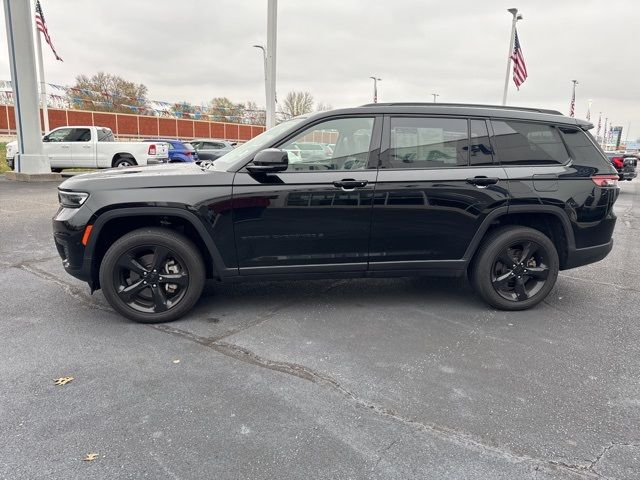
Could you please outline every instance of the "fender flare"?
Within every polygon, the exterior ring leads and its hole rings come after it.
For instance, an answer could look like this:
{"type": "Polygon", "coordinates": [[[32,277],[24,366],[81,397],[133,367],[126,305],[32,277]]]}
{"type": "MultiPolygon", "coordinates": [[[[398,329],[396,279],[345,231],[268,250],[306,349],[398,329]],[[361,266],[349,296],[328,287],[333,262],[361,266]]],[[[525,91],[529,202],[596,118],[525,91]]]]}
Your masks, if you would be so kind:
{"type": "Polygon", "coordinates": [[[105,225],[111,220],[126,217],[145,216],[160,217],[167,216],[178,217],[185,220],[195,229],[206,248],[213,261],[213,272],[219,275],[230,272],[230,270],[236,271],[238,268],[230,268],[226,267],[220,254],[205,226],[196,214],[183,208],[175,207],[157,207],[127,207],[117,208],[110,210],[98,215],[93,223],[93,229],[85,249],[85,261],[91,265],[93,264],[93,253],[101,232],[105,225]]]}
{"type": "Polygon", "coordinates": [[[575,251],[575,240],[573,230],[565,212],[559,207],[548,205],[519,205],[515,206],[511,205],[501,207],[494,210],[485,218],[472,239],[463,257],[466,262],[470,262],[477,250],[483,238],[493,222],[510,214],[527,213],[536,213],[551,214],[560,220],[565,235],[567,240],[567,247],[568,253],[575,251]]]}

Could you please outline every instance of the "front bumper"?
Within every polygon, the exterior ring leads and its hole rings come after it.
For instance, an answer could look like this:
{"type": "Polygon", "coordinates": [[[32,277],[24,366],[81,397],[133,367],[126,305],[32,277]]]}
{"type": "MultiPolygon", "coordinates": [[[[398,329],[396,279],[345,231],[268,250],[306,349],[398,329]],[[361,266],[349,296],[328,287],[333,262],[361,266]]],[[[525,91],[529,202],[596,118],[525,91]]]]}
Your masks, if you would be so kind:
{"type": "Polygon", "coordinates": [[[85,257],[85,248],[82,244],[82,238],[88,218],[84,219],[85,212],[77,211],[82,209],[61,208],[52,221],[54,242],[57,250],[62,260],[64,269],[71,275],[81,280],[88,282],[92,289],[91,263],[91,259],[85,257]]]}

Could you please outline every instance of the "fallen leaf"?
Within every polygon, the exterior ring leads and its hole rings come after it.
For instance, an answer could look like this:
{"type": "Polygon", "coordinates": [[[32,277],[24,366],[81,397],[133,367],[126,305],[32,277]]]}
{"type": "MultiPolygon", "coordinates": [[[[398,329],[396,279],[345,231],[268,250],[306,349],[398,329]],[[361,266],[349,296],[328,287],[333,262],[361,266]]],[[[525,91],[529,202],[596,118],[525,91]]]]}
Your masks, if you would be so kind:
{"type": "Polygon", "coordinates": [[[171,362],[175,364],[181,363],[180,362],[180,360],[179,359],[175,359],[171,362]]]}
{"type": "Polygon", "coordinates": [[[87,462],[96,460],[98,458],[98,454],[96,453],[88,453],[83,459],[83,461],[87,461],[87,462]]]}
{"type": "Polygon", "coordinates": [[[54,384],[57,385],[65,385],[75,379],[71,376],[65,376],[67,377],[63,377],[56,379],[54,379],[54,384]]]}

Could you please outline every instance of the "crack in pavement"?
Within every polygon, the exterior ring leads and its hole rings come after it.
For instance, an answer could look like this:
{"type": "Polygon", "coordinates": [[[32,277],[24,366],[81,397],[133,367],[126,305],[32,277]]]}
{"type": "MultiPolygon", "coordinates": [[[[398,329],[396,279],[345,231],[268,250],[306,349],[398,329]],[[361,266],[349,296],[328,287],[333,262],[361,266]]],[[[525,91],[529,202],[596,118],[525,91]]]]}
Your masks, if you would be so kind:
{"type": "Polygon", "coordinates": [[[338,393],[355,406],[402,424],[415,430],[429,433],[445,441],[482,454],[493,454],[512,463],[519,463],[528,462],[553,474],[558,469],[565,470],[569,473],[576,474],[583,478],[597,478],[601,476],[590,469],[590,464],[572,464],[561,461],[539,459],[528,455],[516,453],[502,447],[490,444],[474,438],[469,434],[450,428],[405,417],[396,411],[373,403],[361,398],[343,386],[336,380],[329,376],[311,369],[303,365],[288,362],[272,360],[260,356],[245,347],[207,337],[203,337],[167,324],[150,324],[149,327],[202,345],[226,356],[246,363],[299,378],[330,389],[338,393]]]}
{"type": "Polygon", "coordinates": [[[30,262],[24,262],[11,267],[26,271],[42,279],[58,285],[69,295],[78,300],[88,307],[111,313],[114,313],[112,309],[101,305],[93,300],[90,296],[85,293],[78,287],[67,283],[61,280],[57,277],[41,269],[30,264],[30,262]]]}

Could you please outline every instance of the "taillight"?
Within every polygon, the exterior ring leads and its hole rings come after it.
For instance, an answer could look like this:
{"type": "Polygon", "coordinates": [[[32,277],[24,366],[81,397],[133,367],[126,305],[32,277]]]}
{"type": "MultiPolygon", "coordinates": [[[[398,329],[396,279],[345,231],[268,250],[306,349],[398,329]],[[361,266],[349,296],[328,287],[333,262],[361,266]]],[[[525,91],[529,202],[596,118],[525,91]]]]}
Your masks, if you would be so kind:
{"type": "Polygon", "coordinates": [[[185,154],[187,156],[191,156],[192,154],[192,152],[190,151],[186,151],[185,154]]]}
{"type": "Polygon", "coordinates": [[[613,163],[616,168],[623,168],[624,164],[624,161],[622,157],[613,157],[612,160],[613,163]]]}
{"type": "Polygon", "coordinates": [[[156,155],[156,145],[153,144],[149,146],[148,151],[148,155],[156,155]]]}
{"type": "Polygon", "coordinates": [[[618,175],[597,175],[591,177],[592,181],[599,187],[609,187],[616,186],[619,178],[618,175]]]}

